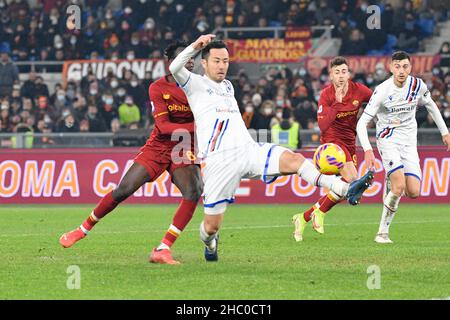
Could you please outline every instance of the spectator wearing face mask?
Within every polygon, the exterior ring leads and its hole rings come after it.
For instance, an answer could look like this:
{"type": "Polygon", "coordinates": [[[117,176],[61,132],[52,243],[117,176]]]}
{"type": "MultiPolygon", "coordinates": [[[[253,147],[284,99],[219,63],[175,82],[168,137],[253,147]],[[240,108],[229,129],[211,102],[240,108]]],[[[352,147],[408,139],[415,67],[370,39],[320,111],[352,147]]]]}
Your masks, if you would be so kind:
{"type": "Polygon", "coordinates": [[[273,116],[274,105],[272,101],[271,100],[267,100],[262,103],[258,111],[260,112],[255,112],[252,122],[250,127],[257,130],[263,129],[270,130],[272,122],[273,116]]]}
{"type": "Polygon", "coordinates": [[[127,93],[126,89],[122,86],[118,88],[114,92],[114,100],[117,101],[117,104],[120,105],[123,103],[124,103],[125,98],[127,94],[127,93]]]}
{"type": "Polygon", "coordinates": [[[62,119],[58,122],[57,126],[57,130],[58,132],[69,133],[74,133],[79,132],[79,127],[78,123],[70,112],[69,110],[65,110],[62,114],[62,119]]]}
{"type": "Polygon", "coordinates": [[[56,110],[61,110],[66,107],[72,107],[72,106],[71,102],[67,99],[66,94],[66,93],[63,89],[59,89],[56,93],[56,98],[54,102],[54,107],[55,105],[56,110]]]}
{"type": "Polygon", "coordinates": [[[243,111],[242,117],[247,129],[251,127],[253,116],[254,118],[254,111],[255,109],[252,103],[251,102],[247,102],[246,106],[245,104],[244,113],[243,111]]]}
{"type": "Polygon", "coordinates": [[[119,106],[119,118],[121,125],[126,127],[127,126],[131,123],[136,122],[140,122],[141,118],[139,107],[135,104],[134,103],[132,95],[128,95],[125,100],[123,104],[119,106]]]}
{"type": "Polygon", "coordinates": [[[86,115],[86,119],[89,123],[89,131],[92,132],[104,132],[108,129],[107,128],[105,121],[100,116],[99,118],[98,110],[97,106],[93,104],[89,104],[87,112],[86,115]]]}
{"type": "Polygon", "coordinates": [[[88,102],[89,103],[93,103],[100,107],[103,105],[101,104],[105,101],[102,101],[102,97],[100,94],[99,90],[99,86],[98,81],[94,80],[88,84],[88,89],[86,94],[85,95],[88,102]]]}
{"type": "Polygon", "coordinates": [[[109,89],[112,90],[116,90],[119,86],[119,81],[116,77],[112,77],[110,81],[109,82],[109,89]]]}
{"type": "Polygon", "coordinates": [[[8,101],[4,100],[5,101],[1,101],[0,106],[0,123],[1,121],[0,128],[0,132],[9,132],[10,126],[10,116],[9,105],[8,101]]]}
{"type": "Polygon", "coordinates": [[[139,107],[141,115],[146,113],[146,107],[145,103],[148,95],[146,90],[142,85],[139,80],[136,74],[131,75],[131,81],[125,86],[126,92],[128,95],[132,96],[133,100],[138,107],[139,107]]]}
{"type": "Polygon", "coordinates": [[[99,113],[101,117],[102,118],[103,118],[106,124],[108,130],[110,130],[111,129],[110,124],[113,118],[117,118],[118,116],[116,104],[115,104],[113,95],[109,92],[108,92],[106,93],[105,93],[102,99],[101,106],[99,109],[99,113]]]}
{"type": "Polygon", "coordinates": [[[41,119],[47,118],[47,123],[51,123],[57,119],[57,114],[55,110],[51,104],[49,102],[49,98],[45,96],[39,96],[36,100],[36,104],[38,108],[35,115],[36,115],[36,119],[40,120],[41,119]]]}

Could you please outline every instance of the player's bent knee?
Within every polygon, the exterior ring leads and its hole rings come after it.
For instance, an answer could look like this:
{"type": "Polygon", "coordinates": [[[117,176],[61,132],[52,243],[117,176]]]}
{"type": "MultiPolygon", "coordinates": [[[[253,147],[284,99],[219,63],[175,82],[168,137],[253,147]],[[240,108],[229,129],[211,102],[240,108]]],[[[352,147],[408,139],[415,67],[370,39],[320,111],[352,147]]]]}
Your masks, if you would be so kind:
{"type": "Polygon", "coordinates": [[[391,192],[398,196],[402,196],[405,192],[406,188],[404,184],[400,184],[398,185],[392,185],[391,190],[391,192]]]}
{"type": "Polygon", "coordinates": [[[414,199],[418,198],[420,195],[420,191],[418,190],[408,190],[407,189],[406,194],[409,198],[414,199]]]}
{"type": "Polygon", "coordinates": [[[183,199],[185,199],[193,202],[197,202],[199,201],[203,191],[201,187],[199,185],[198,187],[194,187],[190,188],[183,193],[183,199]]]}
{"type": "Polygon", "coordinates": [[[289,174],[296,173],[305,159],[301,154],[292,152],[293,151],[285,151],[282,155],[280,159],[280,170],[282,173],[289,174]]]}
{"type": "Polygon", "coordinates": [[[220,227],[221,220],[217,215],[217,219],[211,218],[208,219],[208,218],[204,220],[204,228],[207,233],[210,234],[210,235],[218,232],[220,227]]]}

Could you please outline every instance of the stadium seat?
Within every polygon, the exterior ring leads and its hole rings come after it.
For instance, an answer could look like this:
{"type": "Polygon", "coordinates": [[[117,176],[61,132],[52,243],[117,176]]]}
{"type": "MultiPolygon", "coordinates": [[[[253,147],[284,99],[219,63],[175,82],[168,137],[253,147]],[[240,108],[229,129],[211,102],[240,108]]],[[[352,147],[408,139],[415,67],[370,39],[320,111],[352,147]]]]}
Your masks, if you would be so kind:
{"type": "Polygon", "coordinates": [[[434,23],[433,19],[428,19],[422,18],[417,20],[417,24],[419,27],[421,31],[421,35],[424,37],[432,36],[434,31],[434,23]]]}

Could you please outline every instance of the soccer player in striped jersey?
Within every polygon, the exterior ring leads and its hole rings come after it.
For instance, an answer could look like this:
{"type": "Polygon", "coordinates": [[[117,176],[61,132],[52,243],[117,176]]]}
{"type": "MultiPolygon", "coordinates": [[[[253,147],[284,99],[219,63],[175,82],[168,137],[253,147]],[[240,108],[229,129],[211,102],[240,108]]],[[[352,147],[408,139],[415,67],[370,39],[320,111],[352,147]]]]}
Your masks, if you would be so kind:
{"type": "Polygon", "coordinates": [[[200,236],[205,245],[204,255],[207,261],[218,261],[218,234],[228,203],[232,203],[242,178],[260,179],[269,184],[281,175],[297,174],[312,185],[328,187],[341,196],[346,196],[351,204],[356,205],[364,192],[369,186],[373,178],[373,173],[369,172],[364,177],[349,184],[334,176],[321,175],[313,165],[300,154],[273,144],[255,142],[247,130],[239,110],[232,83],[226,77],[230,60],[226,44],[221,41],[213,41],[214,35],[209,34],[201,36],[176,57],[169,68],[175,79],[185,92],[194,115],[196,126],[195,130],[200,154],[205,165],[203,171],[204,185],[204,219],[200,227],[200,236]],[[201,51],[202,65],[205,72],[203,76],[191,72],[184,67],[187,61],[201,51]]]}
{"type": "Polygon", "coordinates": [[[410,75],[412,67],[409,55],[405,52],[399,51],[392,55],[390,67],[393,76],[377,86],[366,108],[357,125],[357,133],[362,146],[365,152],[365,160],[368,167],[373,168],[375,164],[375,157],[367,134],[367,125],[372,119],[377,118],[376,129],[377,147],[381,156],[386,175],[383,210],[378,232],[375,238],[376,243],[393,243],[389,236],[389,228],[397,211],[401,197],[405,195],[410,198],[417,198],[420,194],[421,170],[417,146],[417,124],[415,116],[417,107],[422,106],[426,107],[436,124],[442,136],[443,143],[447,146],[447,150],[450,150],[450,135],[439,109],[431,97],[425,82],[421,79],[410,75]]]}

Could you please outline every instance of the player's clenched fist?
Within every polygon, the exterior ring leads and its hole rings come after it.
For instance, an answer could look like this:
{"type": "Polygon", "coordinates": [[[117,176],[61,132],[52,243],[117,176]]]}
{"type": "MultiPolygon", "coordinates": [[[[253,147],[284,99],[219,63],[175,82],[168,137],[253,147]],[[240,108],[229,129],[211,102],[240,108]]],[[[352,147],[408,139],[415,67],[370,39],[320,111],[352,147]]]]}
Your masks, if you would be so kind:
{"type": "Polygon", "coordinates": [[[203,35],[198,38],[192,45],[194,49],[198,50],[202,49],[216,37],[214,34],[206,34],[208,35],[203,35]]]}

